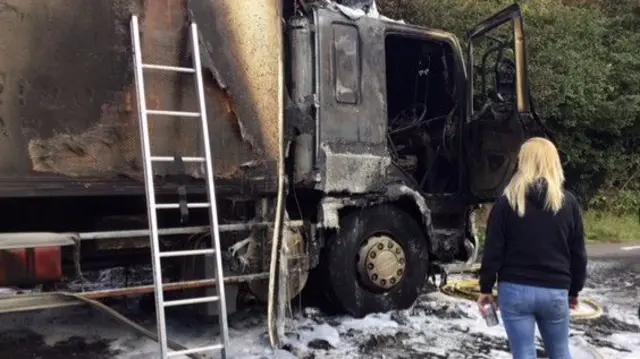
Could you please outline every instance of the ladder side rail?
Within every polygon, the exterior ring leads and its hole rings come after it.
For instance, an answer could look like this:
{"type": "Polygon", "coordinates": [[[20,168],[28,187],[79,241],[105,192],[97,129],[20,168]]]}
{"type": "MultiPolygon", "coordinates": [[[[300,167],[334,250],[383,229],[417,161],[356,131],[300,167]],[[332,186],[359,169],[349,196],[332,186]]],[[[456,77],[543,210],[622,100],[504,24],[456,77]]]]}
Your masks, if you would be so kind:
{"type": "Polygon", "coordinates": [[[151,237],[152,262],[154,275],[154,281],[156,312],[158,337],[160,345],[160,354],[163,359],[168,357],[168,349],[165,314],[164,307],[164,297],[162,279],[162,272],[159,243],[158,223],[156,209],[155,189],[153,179],[153,170],[151,156],[150,140],[147,111],[146,98],[141,50],[141,43],[138,17],[133,15],[131,21],[131,34],[133,46],[133,56],[138,108],[140,137],[143,163],[150,237],[151,237]]]}
{"type": "Polygon", "coordinates": [[[206,159],[205,163],[207,180],[207,188],[208,198],[211,205],[210,210],[211,237],[215,251],[215,276],[218,284],[216,286],[219,298],[219,316],[220,334],[222,341],[222,357],[226,358],[228,353],[229,343],[228,327],[226,305],[226,298],[224,284],[224,276],[222,263],[218,215],[214,178],[212,153],[211,149],[206,106],[203,81],[198,30],[196,23],[191,23],[191,33],[193,52],[193,63],[196,75],[196,87],[201,116],[201,128],[203,144],[206,159]]]}

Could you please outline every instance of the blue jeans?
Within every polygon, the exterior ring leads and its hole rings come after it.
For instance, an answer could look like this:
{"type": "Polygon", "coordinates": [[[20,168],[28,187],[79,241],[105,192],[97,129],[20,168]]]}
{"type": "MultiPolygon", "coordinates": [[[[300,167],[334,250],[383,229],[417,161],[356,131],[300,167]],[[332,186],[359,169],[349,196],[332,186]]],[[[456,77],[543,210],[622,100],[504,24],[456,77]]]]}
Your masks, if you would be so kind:
{"type": "Polygon", "coordinates": [[[536,322],[542,338],[548,359],[571,359],[569,348],[569,332],[570,314],[567,290],[522,285],[505,282],[500,282],[498,290],[498,298],[501,315],[507,334],[510,348],[514,359],[536,359],[535,334],[536,322]]]}

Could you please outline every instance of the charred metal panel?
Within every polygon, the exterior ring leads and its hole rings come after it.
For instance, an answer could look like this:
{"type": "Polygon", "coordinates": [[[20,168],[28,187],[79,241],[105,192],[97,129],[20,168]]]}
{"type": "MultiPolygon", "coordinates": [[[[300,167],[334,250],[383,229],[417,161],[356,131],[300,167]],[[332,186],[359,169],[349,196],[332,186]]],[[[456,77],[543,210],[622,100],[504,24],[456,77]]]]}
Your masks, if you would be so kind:
{"type": "Polygon", "coordinates": [[[335,85],[335,96],[337,102],[347,104],[357,104],[361,93],[360,86],[361,77],[360,68],[359,39],[358,28],[354,26],[338,24],[333,24],[333,32],[335,71],[334,81],[335,85]]]}
{"type": "Polygon", "coordinates": [[[385,24],[379,20],[363,17],[355,21],[347,18],[340,13],[325,9],[316,9],[318,54],[316,66],[318,73],[318,98],[320,107],[318,111],[318,168],[324,168],[318,188],[326,192],[366,193],[378,189],[387,176],[387,170],[391,162],[387,150],[386,132],[387,124],[386,88],[384,45],[385,24]]]}
{"type": "Polygon", "coordinates": [[[248,141],[268,159],[276,159],[279,151],[278,136],[278,120],[280,113],[279,92],[283,91],[278,84],[282,74],[279,67],[283,49],[282,0],[236,0],[230,1],[208,0],[188,0],[189,15],[199,24],[205,53],[210,57],[210,66],[214,67],[220,78],[224,83],[231,98],[238,123],[242,129],[244,138],[248,141]]]}
{"type": "Polygon", "coordinates": [[[290,19],[288,33],[289,37],[290,77],[290,85],[292,101],[300,110],[304,115],[312,115],[313,105],[313,86],[314,82],[313,67],[313,63],[314,57],[312,43],[312,33],[310,21],[307,17],[297,16],[290,19]]]}
{"type": "Polygon", "coordinates": [[[300,16],[294,16],[289,20],[287,33],[289,41],[288,45],[289,63],[290,68],[289,75],[289,87],[291,91],[291,98],[290,105],[295,106],[296,111],[288,112],[286,118],[288,127],[294,129],[293,134],[294,139],[292,144],[294,156],[293,175],[294,183],[312,184],[315,146],[315,121],[313,117],[314,111],[314,58],[311,23],[308,17],[300,16]]]}
{"type": "MultiPolygon", "coordinates": [[[[97,122],[110,102],[122,97],[122,91],[126,82],[126,65],[129,60],[126,44],[113,41],[120,36],[128,37],[126,30],[127,23],[121,21],[128,11],[126,1],[94,1],[89,5],[77,6],[78,2],[61,0],[43,1],[7,0],[0,5],[0,76],[3,82],[3,90],[0,96],[0,117],[6,126],[0,139],[0,172],[29,173],[32,166],[27,148],[31,140],[50,137],[65,133],[80,133],[88,129],[92,122],[97,122]]],[[[70,152],[81,150],[75,148],[69,148],[70,152]]],[[[110,141],[109,134],[104,135],[110,141]]]]}
{"type": "MultiPolygon", "coordinates": [[[[0,7],[0,127],[0,175],[31,176],[35,171],[81,178],[95,177],[100,178],[123,176],[141,178],[139,134],[133,79],[129,20],[132,13],[140,14],[143,62],[167,65],[190,65],[187,31],[188,21],[186,0],[97,0],[85,1],[63,0],[4,0],[0,7]]],[[[244,82],[234,89],[237,94],[251,93],[252,97],[243,102],[242,97],[232,98],[213,81],[206,81],[205,88],[213,152],[217,175],[228,178],[241,176],[246,168],[254,168],[266,158],[260,154],[270,153],[259,146],[251,146],[242,135],[236,114],[262,129],[271,127],[271,122],[261,127],[261,120],[275,121],[268,110],[254,111],[258,116],[248,116],[245,110],[256,96],[251,86],[263,89],[267,85],[258,78],[256,83],[244,82]]],[[[145,72],[148,107],[154,109],[194,111],[197,105],[192,75],[145,72]]],[[[198,155],[202,153],[197,121],[169,118],[152,118],[150,127],[152,150],[157,155],[198,155]]],[[[256,54],[247,52],[232,60],[244,66],[259,66],[243,76],[270,72],[269,67],[275,61],[266,53],[252,58],[262,60],[266,67],[260,67],[260,61],[249,64],[242,59],[256,54]]],[[[255,14],[262,14],[263,9],[257,5],[254,13],[245,14],[245,21],[255,21],[255,14]]],[[[192,176],[199,177],[203,170],[197,164],[187,168],[192,176]]],[[[241,43],[257,34],[242,32],[234,38],[241,43]]],[[[156,166],[156,174],[169,174],[173,172],[169,167],[156,166]]],[[[263,132],[257,131],[255,144],[263,144],[263,132]]],[[[276,94],[271,86],[272,97],[260,98],[260,104],[267,102],[276,94]]],[[[247,24],[235,21],[233,26],[243,27],[247,24]]]]}

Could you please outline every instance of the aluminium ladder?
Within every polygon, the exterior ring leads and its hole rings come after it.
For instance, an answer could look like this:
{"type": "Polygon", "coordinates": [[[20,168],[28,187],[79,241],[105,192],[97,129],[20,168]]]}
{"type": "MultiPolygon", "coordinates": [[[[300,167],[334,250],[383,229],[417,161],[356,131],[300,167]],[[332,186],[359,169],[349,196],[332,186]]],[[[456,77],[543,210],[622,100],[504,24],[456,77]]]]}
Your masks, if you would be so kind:
{"type": "Polygon", "coordinates": [[[190,26],[190,32],[193,60],[193,67],[189,68],[149,64],[142,63],[141,44],[138,16],[134,15],[131,20],[131,30],[136,89],[137,94],[140,132],[141,142],[150,233],[157,319],[158,340],[162,359],[217,350],[221,351],[222,358],[226,359],[229,340],[224,282],[221,255],[218,218],[211,149],[206,111],[197,24],[192,22],[190,26]],[[205,163],[208,203],[188,203],[187,208],[209,208],[212,248],[204,249],[169,251],[160,251],[157,210],[181,208],[178,203],[156,203],[153,170],[153,162],[171,162],[176,159],[172,156],[151,156],[148,115],[158,116],[200,119],[204,152],[204,157],[182,157],[183,162],[205,163]],[[219,308],[219,319],[221,343],[169,352],[165,314],[165,309],[169,307],[194,304],[208,303],[217,301],[219,308]],[[214,257],[217,295],[169,301],[164,301],[161,259],[169,257],[195,256],[202,255],[214,257]],[[194,74],[199,108],[198,112],[188,112],[147,109],[144,83],[143,70],[151,70],[194,74]]]}

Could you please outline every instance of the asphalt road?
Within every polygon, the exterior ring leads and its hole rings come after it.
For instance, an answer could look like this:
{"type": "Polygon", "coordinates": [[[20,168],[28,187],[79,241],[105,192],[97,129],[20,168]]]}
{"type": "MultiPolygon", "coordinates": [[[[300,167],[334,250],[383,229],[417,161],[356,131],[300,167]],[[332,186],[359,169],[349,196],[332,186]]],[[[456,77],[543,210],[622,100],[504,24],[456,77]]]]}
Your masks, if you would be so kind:
{"type": "Polygon", "coordinates": [[[592,259],[609,259],[632,258],[640,258],[640,242],[627,242],[625,243],[617,243],[595,244],[590,244],[587,246],[589,257],[592,259]]]}
{"type": "MultiPolygon", "coordinates": [[[[413,314],[393,313],[387,317],[402,329],[395,335],[374,335],[362,328],[351,328],[341,331],[348,319],[338,319],[316,314],[306,317],[298,325],[302,330],[311,323],[324,325],[331,337],[340,339],[342,344],[332,346],[330,338],[310,339],[301,358],[384,358],[402,359],[407,358],[460,358],[465,359],[498,358],[493,350],[506,352],[504,340],[485,336],[481,333],[460,329],[460,325],[453,326],[455,334],[447,333],[450,322],[469,315],[459,308],[455,310],[430,297],[418,302],[413,314]],[[448,335],[449,341],[457,340],[454,345],[469,353],[452,357],[432,352],[425,354],[414,344],[400,345],[406,342],[425,341],[423,332],[417,341],[415,334],[425,330],[412,331],[410,321],[427,319],[418,327],[432,329],[435,333],[438,342],[448,335]]],[[[0,357],[11,359],[105,359],[109,358],[152,359],[149,350],[155,348],[154,343],[131,333],[127,328],[87,308],[79,307],[36,312],[8,314],[0,316],[0,357]]],[[[607,314],[602,318],[577,328],[591,344],[608,354],[606,358],[640,358],[640,323],[635,316],[640,305],[640,243],[595,245],[587,246],[590,257],[590,275],[585,293],[604,304],[607,314]],[[621,341],[635,340],[639,346],[637,352],[609,339],[619,333],[638,333],[637,338],[625,339],[621,341]]],[[[230,326],[234,332],[232,336],[233,345],[247,352],[233,358],[268,358],[267,341],[264,335],[264,315],[259,308],[231,316],[230,326]]],[[[174,318],[180,322],[176,333],[185,333],[182,338],[196,338],[209,337],[213,334],[205,329],[216,326],[183,318],[174,318]]],[[[136,313],[135,305],[122,308],[136,319],[153,329],[153,316],[148,313],[136,313]]]]}

